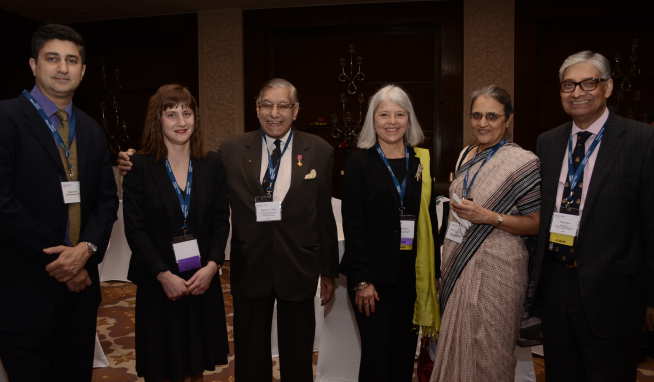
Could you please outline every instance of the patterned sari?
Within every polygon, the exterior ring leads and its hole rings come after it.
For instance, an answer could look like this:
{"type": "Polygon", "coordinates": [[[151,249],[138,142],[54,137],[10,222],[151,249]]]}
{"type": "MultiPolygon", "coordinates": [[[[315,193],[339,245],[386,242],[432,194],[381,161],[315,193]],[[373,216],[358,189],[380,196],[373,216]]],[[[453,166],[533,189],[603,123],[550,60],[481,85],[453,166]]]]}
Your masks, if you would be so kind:
{"type": "MultiPolygon", "coordinates": [[[[431,378],[431,382],[444,382],[513,381],[515,364],[514,354],[528,278],[528,254],[522,238],[489,225],[473,224],[465,234],[461,244],[446,239],[443,247],[442,274],[440,297],[442,316],[441,331],[438,343],[434,370],[431,378]]],[[[457,170],[455,178],[450,187],[450,193],[462,194],[464,176],[467,171],[472,175],[479,171],[470,195],[477,204],[501,214],[518,215],[528,215],[540,210],[540,179],[538,158],[532,153],[522,149],[517,144],[509,143],[503,146],[484,164],[488,151],[482,152],[464,164],[457,170]]]]}

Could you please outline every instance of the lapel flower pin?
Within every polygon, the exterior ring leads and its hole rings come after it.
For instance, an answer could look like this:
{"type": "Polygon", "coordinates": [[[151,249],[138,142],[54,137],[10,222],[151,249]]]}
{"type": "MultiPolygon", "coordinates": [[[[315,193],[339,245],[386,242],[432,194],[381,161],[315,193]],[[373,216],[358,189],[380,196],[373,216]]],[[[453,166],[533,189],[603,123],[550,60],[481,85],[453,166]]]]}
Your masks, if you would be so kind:
{"type": "Polygon", "coordinates": [[[297,154],[297,165],[298,167],[302,167],[303,165],[303,155],[301,154],[297,154]]]}

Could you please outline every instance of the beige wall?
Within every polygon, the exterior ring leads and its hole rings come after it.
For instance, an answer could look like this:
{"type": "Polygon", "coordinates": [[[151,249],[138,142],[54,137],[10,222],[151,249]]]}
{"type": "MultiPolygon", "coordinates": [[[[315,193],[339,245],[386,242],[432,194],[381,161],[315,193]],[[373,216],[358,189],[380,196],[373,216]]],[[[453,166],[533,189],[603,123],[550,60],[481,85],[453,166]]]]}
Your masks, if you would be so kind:
{"type": "Polygon", "coordinates": [[[209,148],[214,149],[227,137],[244,132],[244,110],[243,99],[244,95],[243,58],[242,9],[225,9],[214,11],[202,11],[198,15],[199,73],[199,83],[200,113],[203,127],[209,148]]]}
{"type": "Polygon", "coordinates": [[[469,111],[469,97],[472,91],[487,85],[494,84],[506,89],[514,97],[514,66],[515,44],[515,0],[464,0],[463,65],[464,119],[464,144],[471,144],[471,138],[468,115],[469,111]]]}

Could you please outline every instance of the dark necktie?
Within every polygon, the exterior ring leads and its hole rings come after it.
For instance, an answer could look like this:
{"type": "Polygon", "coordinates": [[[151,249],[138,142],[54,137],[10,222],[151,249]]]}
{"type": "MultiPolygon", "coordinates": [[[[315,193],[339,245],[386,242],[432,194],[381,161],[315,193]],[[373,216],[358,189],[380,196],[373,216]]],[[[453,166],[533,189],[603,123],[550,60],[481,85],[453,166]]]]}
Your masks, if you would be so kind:
{"type": "MultiPolygon", "coordinates": [[[[63,150],[59,147],[59,152],[66,175],[68,181],[74,181],[78,180],[78,170],[77,147],[73,136],[73,141],[69,143],[69,122],[67,112],[63,110],[57,110],[56,114],[60,121],[58,131],[65,145],[69,146],[70,156],[67,161],[63,150]],[[67,168],[69,162],[71,169],[67,168]]],[[[79,239],[81,223],[81,203],[71,203],[67,205],[68,211],[68,238],[72,245],[76,245],[79,239]]]]}
{"type": "Polygon", "coordinates": [[[581,202],[584,172],[584,168],[580,173],[578,182],[573,190],[570,189],[570,175],[574,174],[585,155],[585,142],[592,134],[586,131],[577,133],[577,141],[573,153],[573,162],[574,167],[568,169],[568,177],[567,175],[561,202],[561,212],[576,215],[578,216],[581,202]]]}
{"type": "Polygon", "coordinates": [[[271,154],[270,161],[268,165],[268,169],[265,174],[262,182],[262,186],[264,190],[272,194],[274,186],[274,184],[271,179],[270,176],[271,171],[274,170],[278,173],[281,156],[281,150],[280,146],[281,144],[281,140],[277,139],[274,142],[275,148],[271,154]]]}
{"type": "MultiPolygon", "coordinates": [[[[560,212],[575,215],[579,215],[582,193],[584,170],[579,173],[579,181],[571,191],[570,185],[569,176],[575,173],[576,169],[583,159],[585,155],[585,142],[592,134],[586,131],[577,133],[577,141],[572,154],[572,159],[573,167],[568,169],[568,176],[566,180],[562,197],[561,202],[560,212]]],[[[576,268],[576,255],[573,247],[568,246],[555,243],[550,243],[550,248],[560,260],[567,264],[567,267],[576,268]]]]}

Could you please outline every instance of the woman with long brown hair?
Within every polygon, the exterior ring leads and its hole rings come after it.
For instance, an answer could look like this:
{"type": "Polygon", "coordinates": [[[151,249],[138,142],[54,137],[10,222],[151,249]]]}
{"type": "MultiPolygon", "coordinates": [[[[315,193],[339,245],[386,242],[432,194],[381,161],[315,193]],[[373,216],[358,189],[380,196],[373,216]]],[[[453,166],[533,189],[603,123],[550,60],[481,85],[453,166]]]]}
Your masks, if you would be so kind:
{"type": "Polygon", "coordinates": [[[132,253],[128,278],[137,284],[136,307],[136,370],[147,382],[170,381],[202,381],[203,370],[213,370],[215,365],[227,363],[228,349],[224,307],[219,275],[219,268],[224,259],[224,250],[229,229],[224,173],[217,156],[207,154],[204,148],[195,99],[185,87],[173,84],[162,86],[149,100],[141,151],[131,159],[135,165],[124,181],[124,211],[126,234],[132,253]]]}

